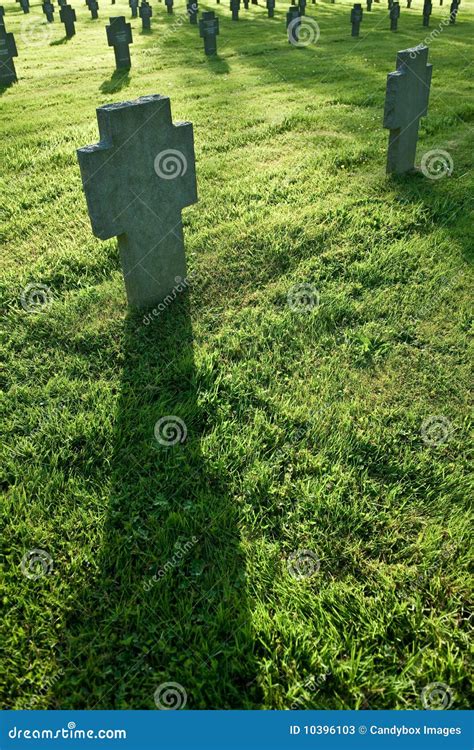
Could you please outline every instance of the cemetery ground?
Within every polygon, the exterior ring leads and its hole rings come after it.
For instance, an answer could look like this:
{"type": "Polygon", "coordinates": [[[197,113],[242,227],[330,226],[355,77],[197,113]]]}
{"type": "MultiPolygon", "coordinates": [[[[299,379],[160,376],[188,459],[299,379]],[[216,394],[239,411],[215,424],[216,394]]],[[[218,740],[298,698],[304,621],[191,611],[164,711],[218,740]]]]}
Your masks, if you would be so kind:
{"type": "Polygon", "coordinates": [[[141,34],[140,19],[132,20],[131,72],[117,73],[104,31],[110,15],[130,15],[126,2],[100,3],[98,22],[76,1],[76,37],[66,41],[59,19],[47,27],[37,0],[26,17],[12,0],[6,0],[6,26],[16,37],[18,83],[1,91],[3,214],[2,289],[6,310],[3,504],[5,544],[2,697],[5,706],[19,708],[157,708],[177,690],[184,708],[423,708],[440,702],[457,710],[469,706],[468,654],[469,578],[468,508],[473,486],[468,469],[470,266],[472,259],[472,57],[473,1],[462,0],[456,24],[429,39],[433,78],[428,116],[421,121],[417,158],[440,148],[452,159],[452,174],[435,180],[420,174],[397,178],[385,177],[387,133],[382,127],[386,74],[395,69],[396,51],[422,43],[450,11],[434,3],[429,30],[422,27],[420,0],[401,10],[398,33],[392,33],[385,2],[364,13],[360,39],[350,38],[349,2],[307,4],[320,29],[319,43],[298,49],[287,43],[284,18],[288,5],[278,1],[274,20],[253,4],[233,23],[227,5],[205,4],[221,17],[217,58],[206,58],[196,28],[188,23],[182,2],[169,17],[164,5],[154,1],[151,33],[141,34]],[[97,140],[96,106],[154,93],[170,95],[173,120],[193,121],[199,202],[183,212],[190,287],[154,315],[128,311],[115,238],[104,243],[92,236],[75,150],[97,140]],[[167,446],[154,435],[158,420],[173,416],[184,440],[167,446]],[[44,295],[40,309],[29,303],[30,283],[44,295]]]}

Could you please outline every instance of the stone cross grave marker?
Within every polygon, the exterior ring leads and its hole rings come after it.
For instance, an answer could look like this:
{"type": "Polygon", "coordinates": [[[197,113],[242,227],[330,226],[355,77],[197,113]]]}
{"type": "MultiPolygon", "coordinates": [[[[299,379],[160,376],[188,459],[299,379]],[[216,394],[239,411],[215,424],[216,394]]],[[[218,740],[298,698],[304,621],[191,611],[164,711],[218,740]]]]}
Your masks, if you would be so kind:
{"type": "Polygon", "coordinates": [[[97,0],[88,0],[88,6],[89,10],[91,13],[91,18],[94,20],[98,19],[98,10],[99,6],[97,0]]]}
{"type": "Polygon", "coordinates": [[[362,22],[363,14],[362,5],[359,3],[355,3],[352,8],[350,17],[350,21],[352,25],[351,35],[354,37],[359,37],[360,23],[362,22]]]}
{"type": "Polygon", "coordinates": [[[17,81],[17,77],[13,57],[18,56],[16,45],[13,33],[7,32],[4,25],[0,25],[0,85],[5,86],[17,81]]]}
{"type": "Polygon", "coordinates": [[[187,12],[190,20],[190,24],[195,25],[197,24],[198,9],[198,0],[187,0],[187,12]]]}
{"type": "Polygon", "coordinates": [[[459,3],[458,0],[453,0],[450,7],[450,18],[449,23],[454,26],[456,19],[459,7],[459,3]]]}
{"type": "Polygon", "coordinates": [[[398,25],[398,19],[400,15],[400,7],[399,2],[393,2],[392,7],[389,15],[391,24],[390,27],[391,31],[397,31],[398,25]]]}
{"type": "Polygon", "coordinates": [[[27,14],[31,11],[30,10],[29,0],[20,0],[20,5],[24,13],[27,14]]]}
{"type": "Polygon", "coordinates": [[[266,0],[266,5],[269,19],[274,17],[275,4],[275,0],[266,0]]]}
{"type": "Polygon", "coordinates": [[[43,2],[42,7],[43,12],[46,17],[48,23],[50,23],[54,22],[54,6],[50,0],[45,0],[45,2],[43,2]]]}
{"type": "Polygon", "coordinates": [[[430,16],[432,12],[432,4],[431,0],[424,0],[423,13],[423,24],[424,28],[429,26],[429,22],[430,16]]]}
{"type": "Polygon", "coordinates": [[[305,15],[305,11],[307,2],[307,0],[298,0],[298,6],[300,11],[300,15],[303,16],[305,15]]]}
{"type": "Polygon", "coordinates": [[[166,4],[168,14],[173,14],[173,8],[174,0],[165,0],[165,6],[166,4]]]}
{"type": "Polygon", "coordinates": [[[131,27],[130,23],[127,23],[124,16],[118,17],[109,17],[109,24],[111,25],[106,26],[106,30],[108,45],[114,48],[116,67],[117,70],[131,68],[131,63],[129,46],[133,41],[131,27]]]}
{"type": "Polygon", "coordinates": [[[143,2],[142,3],[139,9],[139,15],[142,21],[142,30],[150,30],[151,26],[151,18],[153,14],[151,6],[147,3],[143,2]]]}
{"type": "Polygon", "coordinates": [[[102,106],[97,109],[100,138],[99,143],[79,149],[77,153],[94,236],[104,240],[117,236],[128,300],[131,307],[146,308],[162,302],[178,283],[186,277],[186,269],[181,212],[183,208],[197,202],[193,129],[190,122],[172,123],[169,97],[150,95],[135,100],[102,106]]]}
{"type": "Polygon", "coordinates": [[[74,9],[70,5],[66,4],[61,6],[60,13],[60,20],[64,23],[66,35],[67,38],[72,38],[75,34],[75,28],[76,14],[74,9]]]}
{"type": "Polygon", "coordinates": [[[432,65],[428,63],[428,47],[422,46],[397,52],[396,71],[388,74],[387,80],[384,117],[384,127],[390,130],[387,159],[387,173],[399,174],[414,170],[420,117],[427,115],[432,72],[432,65]]]}
{"type": "Polygon", "coordinates": [[[131,17],[133,18],[137,18],[138,10],[138,0],[129,0],[129,5],[131,9],[131,17]]]}
{"type": "Polygon", "coordinates": [[[204,50],[206,55],[212,55],[217,53],[217,36],[219,33],[219,19],[215,17],[214,11],[205,11],[202,15],[199,21],[199,27],[200,37],[204,39],[204,50]]]}
{"type": "Polygon", "coordinates": [[[239,20],[240,0],[230,0],[230,9],[232,13],[232,19],[233,21],[237,21],[239,20]]]}
{"type": "Polygon", "coordinates": [[[286,17],[286,21],[288,40],[289,44],[297,45],[299,40],[299,28],[301,24],[301,16],[300,12],[299,7],[295,5],[291,5],[288,10],[286,17]]]}
{"type": "Polygon", "coordinates": [[[366,7],[368,12],[371,12],[372,4],[372,0],[366,0],[366,7]]]}

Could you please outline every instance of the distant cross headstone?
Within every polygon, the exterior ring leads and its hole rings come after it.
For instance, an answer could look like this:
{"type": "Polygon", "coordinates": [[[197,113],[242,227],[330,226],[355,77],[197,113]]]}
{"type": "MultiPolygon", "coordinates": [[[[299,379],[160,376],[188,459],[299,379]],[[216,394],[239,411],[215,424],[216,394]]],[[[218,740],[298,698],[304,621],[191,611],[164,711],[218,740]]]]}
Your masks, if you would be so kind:
{"type": "Polygon", "coordinates": [[[371,12],[372,2],[372,0],[366,0],[366,5],[368,13],[369,12],[371,12]]]}
{"type": "Polygon", "coordinates": [[[449,23],[452,25],[456,24],[455,23],[460,3],[456,0],[453,0],[450,7],[450,18],[449,23]]]}
{"type": "Polygon", "coordinates": [[[243,0],[244,4],[244,9],[247,10],[249,9],[249,0],[243,0]]]}
{"type": "Polygon", "coordinates": [[[174,0],[165,0],[165,6],[166,4],[168,14],[173,14],[173,6],[174,0]]]}
{"type": "Polygon", "coordinates": [[[232,19],[233,21],[237,21],[239,20],[240,0],[230,0],[230,9],[232,13],[232,19]]]}
{"type": "Polygon", "coordinates": [[[390,27],[391,31],[397,31],[398,23],[398,19],[400,15],[400,7],[399,2],[394,2],[390,11],[390,20],[391,24],[390,27]]]}
{"type": "Polygon", "coordinates": [[[203,13],[199,22],[199,27],[200,37],[204,39],[204,49],[206,55],[212,55],[217,53],[217,36],[219,33],[219,20],[215,16],[214,11],[207,11],[203,13]]]}
{"type": "Polygon", "coordinates": [[[89,0],[88,5],[88,7],[91,13],[91,18],[94,20],[98,19],[98,10],[99,6],[97,0],[89,0]]]}
{"type": "Polygon", "coordinates": [[[387,81],[384,117],[384,127],[390,129],[387,160],[387,172],[397,174],[408,172],[414,169],[419,125],[419,120],[427,114],[432,71],[432,65],[428,63],[428,47],[421,46],[416,48],[399,51],[397,55],[396,71],[388,74],[387,81]]]}
{"type": "Polygon", "coordinates": [[[189,16],[190,24],[194,25],[197,24],[198,10],[198,0],[187,0],[187,12],[189,16]]]}
{"type": "Polygon", "coordinates": [[[97,109],[100,138],[99,143],[79,149],[77,153],[94,236],[104,240],[117,236],[129,305],[144,309],[162,302],[186,276],[186,269],[181,210],[197,201],[193,131],[192,124],[188,122],[172,123],[169,97],[154,95],[131,101],[105,105],[97,109]]]}
{"type": "Polygon", "coordinates": [[[291,5],[288,10],[286,17],[286,23],[288,39],[289,43],[294,45],[298,43],[299,39],[299,30],[301,23],[301,16],[300,12],[299,7],[295,5],[291,5]]]}
{"type": "Polygon", "coordinates": [[[20,0],[20,5],[24,13],[27,14],[31,11],[30,10],[29,0],[20,0]]]}
{"type": "Polygon", "coordinates": [[[18,56],[16,45],[13,33],[7,32],[5,27],[2,23],[0,26],[0,85],[5,86],[17,81],[17,77],[13,57],[18,56]]]}
{"type": "Polygon", "coordinates": [[[266,0],[266,5],[269,19],[274,17],[275,4],[275,0],[266,0]]]}
{"type": "Polygon", "coordinates": [[[429,22],[430,16],[432,12],[432,4],[431,0],[424,0],[423,13],[423,24],[424,28],[429,26],[429,22]]]}
{"type": "Polygon", "coordinates": [[[54,20],[54,6],[50,0],[45,0],[45,2],[43,2],[42,7],[43,12],[46,17],[48,23],[52,23],[54,20]]]}
{"type": "Polygon", "coordinates": [[[142,30],[150,30],[151,26],[151,18],[153,13],[151,7],[148,3],[142,2],[142,3],[139,9],[139,15],[142,21],[142,30]]]}
{"type": "Polygon", "coordinates": [[[358,37],[359,35],[360,23],[362,22],[363,14],[362,5],[359,3],[355,3],[351,11],[350,20],[352,27],[351,35],[354,37],[358,37]]]}
{"type": "Polygon", "coordinates": [[[67,3],[67,0],[58,0],[58,4],[60,7],[64,7],[67,3]]]}
{"type": "Polygon", "coordinates": [[[411,8],[411,6],[412,0],[407,0],[407,6],[405,7],[410,8],[411,8]]]}
{"type": "Polygon", "coordinates": [[[75,28],[76,14],[74,9],[70,5],[66,4],[61,6],[60,13],[60,20],[64,23],[66,35],[67,38],[72,38],[75,34],[75,28]]]}
{"type": "Polygon", "coordinates": [[[388,0],[388,10],[391,10],[393,4],[393,0],[388,0]]]}
{"type": "Polygon", "coordinates": [[[138,10],[138,0],[129,0],[129,4],[131,9],[131,17],[133,18],[137,18],[138,10]]]}
{"type": "Polygon", "coordinates": [[[298,0],[298,6],[300,11],[300,15],[303,16],[305,15],[305,11],[307,3],[307,0],[298,0]]]}
{"type": "Polygon", "coordinates": [[[117,70],[124,69],[130,69],[131,65],[129,46],[133,41],[131,27],[130,23],[127,23],[124,16],[112,17],[108,19],[110,25],[106,26],[106,30],[108,45],[114,48],[116,67],[117,70]]]}

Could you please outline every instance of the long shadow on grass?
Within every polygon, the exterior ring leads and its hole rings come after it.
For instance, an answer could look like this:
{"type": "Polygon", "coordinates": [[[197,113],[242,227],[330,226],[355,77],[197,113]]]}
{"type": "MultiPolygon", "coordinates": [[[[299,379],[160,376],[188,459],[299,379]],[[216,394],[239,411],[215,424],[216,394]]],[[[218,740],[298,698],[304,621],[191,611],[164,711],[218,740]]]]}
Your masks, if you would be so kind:
{"type": "MultiPolygon", "coordinates": [[[[111,472],[110,498],[104,510],[103,541],[95,562],[96,575],[71,608],[58,661],[63,674],[54,687],[56,706],[64,708],[155,709],[154,691],[166,682],[178,683],[179,701],[186,695],[186,708],[245,708],[257,706],[252,636],[244,582],[245,565],[240,551],[236,512],[227,491],[225,474],[208,467],[200,446],[209,428],[205,407],[199,405],[199,374],[196,370],[188,299],[180,299],[146,326],[138,317],[130,317],[124,325],[122,385],[118,403],[111,472]]],[[[164,706],[172,694],[163,689],[156,694],[164,706]]]]}

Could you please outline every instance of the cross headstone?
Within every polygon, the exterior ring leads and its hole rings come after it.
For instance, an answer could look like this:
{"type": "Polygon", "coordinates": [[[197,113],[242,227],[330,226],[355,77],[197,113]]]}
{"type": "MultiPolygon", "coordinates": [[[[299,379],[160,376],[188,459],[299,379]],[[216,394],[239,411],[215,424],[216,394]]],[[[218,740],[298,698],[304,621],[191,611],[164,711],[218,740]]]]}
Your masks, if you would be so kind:
{"type": "Polygon", "coordinates": [[[275,4],[275,0],[266,0],[266,5],[269,19],[274,17],[275,4]]]}
{"type": "Polygon", "coordinates": [[[350,20],[352,27],[351,35],[354,37],[359,37],[360,23],[362,22],[363,14],[362,5],[359,3],[355,3],[351,11],[350,20]]]}
{"type": "Polygon", "coordinates": [[[393,0],[388,0],[388,10],[391,10],[393,4],[393,0]]]}
{"type": "Polygon", "coordinates": [[[390,27],[391,31],[397,31],[398,23],[398,19],[400,15],[400,7],[399,2],[393,2],[393,4],[389,14],[391,23],[390,27]]]}
{"type": "Polygon", "coordinates": [[[5,10],[3,6],[0,6],[0,24],[1,26],[5,26],[4,15],[5,17],[5,10]]]}
{"type": "Polygon", "coordinates": [[[91,18],[94,20],[98,19],[98,10],[99,6],[97,0],[89,0],[88,5],[88,7],[91,13],[91,18]]]}
{"type": "Polygon", "coordinates": [[[372,2],[372,0],[366,0],[366,5],[368,13],[369,12],[371,12],[372,2]]]}
{"type": "Polygon", "coordinates": [[[198,0],[187,0],[187,12],[189,16],[190,24],[194,25],[197,24],[198,10],[198,0]]]}
{"type": "Polygon", "coordinates": [[[243,0],[244,5],[244,9],[247,10],[249,9],[249,0],[243,0]]]}
{"type": "Polygon", "coordinates": [[[193,132],[192,123],[186,122],[172,123],[169,97],[153,95],[131,101],[105,105],[97,109],[100,138],[99,143],[79,149],[77,153],[91,222],[94,235],[104,240],[117,236],[128,300],[131,307],[146,308],[162,302],[172,291],[178,281],[186,278],[186,269],[181,212],[183,208],[197,202],[193,132]]]}
{"type": "Polygon", "coordinates": [[[449,22],[452,26],[453,25],[455,24],[456,18],[458,11],[460,2],[459,4],[458,0],[453,0],[450,7],[450,18],[449,22]]]}
{"type": "Polygon", "coordinates": [[[124,16],[118,17],[109,17],[109,24],[111,25],[106,26],[106,30],[108,45],[114,48],[116,67],[117,70],[124,69],[131,69],[131,63],[129,46],[133,41],[131,27],[130,23],[127,23],[124,16]]]}
{"type": "Polygon", "coordinates": [[[429,22],[430,16],[432,12],[432,4],[431,0],[424,0],[423,13],[423,24],[424,28],[429,26],[429,22]]]}
{"type": "Polygon", "coordinates": [[[30,10],[29,0],[20,0],[20,5],[24,13],[27,14],[31,11],[30,10]]]}
{"type": "Polygon", "coordinates": [[[200,37],[204,39],[204,50],[206,55],[212,55],[217,53],[217,36],[219,33],[219,19],[215,17],[214,11],[207,11],[203,13],[199,23],[199,29],[200,37]]]}
{"type": "Polygon", "coordinates": [[[60,13],[60,20],[64,23],[66,35],[67,38],[72,38],[75,34],[75,28],[76,14],[74,9],[70,5],[66,4],[61,6],[60,13]]]}
{"type": "Polygon", "coordinates": [[[286,17],[286,24],[287,30],[288,40],[290,44],[297,45],[299,38],[299,30],[301,23],[301,16],[300,12],[299,7],[295,5],[291,5],[288,10],[286,17]]]}
{"type": "Polygon", "coordinates": [[[230,9],[232,13],[232,19],[233,21],[237,21],[239,20],[240,0],[230,0],[230,9]]]}
{"type": "Polygon", "coordinates": [[[13,57],[18,56],[16,45],[13,33],[7,32],[5,27],[2,23],[0,26],[0,85],[5,86],[17,81],[17,77],[13,57]]]}
{"type": "Polygon", "coordinates": [[[150,30],[151,26],[151,18],[153,14],[151,6],[147,3],[143,2],[142,3],[139,9],[139,15],[142,21],[142,30],[150,30]]]}
{"type": "Polygon", "coordinates": [[[165,0],[165,6],[166,4],[168,14],[173,14],[173,6],[174,0],[165,0]]]}
{"type": "Polygon", "coordinates": [[[58,0],[58,4],[60,7],[64,7],[67,3],[67,0],[58,0]]]}
{"type": "Polygon", "coordinates": [[[54,6],[50,0],[45,0],[42,5],[42,10],[46,17],[48,23],[52,23],[54,20],[54,6]]]}
{"type": "Polygon", "coordinates": [[[384,116],[384,127],[390,130],[387,159],[387,173],[401,174],[414,169],[419,125],[419,120],[427,114],[432,71],[432,65],[428,63],[428,47],[422,46],[415,48],[399,51],[397,55],[396,71],[388,74],[386,92],[384,116]]]}
{"type": "Polygon", "coordinates": [[[304,16],[307,2],[307,0],[298,0],[298,5],[300,12],[300,16],[304,16]]]}
{"type": "Polygon", "coordinates": [[[138,10],[138,0],[129,0],[129,5],[131,9],[131,17],[133,18],[137,18],[138,10]]]}
{"type": "Polygon", "coordinates": [[[405,7],[410,8],[411,8],[411,6],[412,0],[407,0],[407,6],[405,7]]]}

